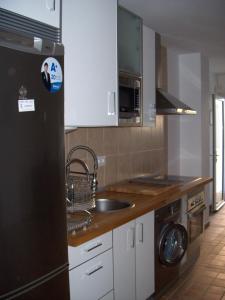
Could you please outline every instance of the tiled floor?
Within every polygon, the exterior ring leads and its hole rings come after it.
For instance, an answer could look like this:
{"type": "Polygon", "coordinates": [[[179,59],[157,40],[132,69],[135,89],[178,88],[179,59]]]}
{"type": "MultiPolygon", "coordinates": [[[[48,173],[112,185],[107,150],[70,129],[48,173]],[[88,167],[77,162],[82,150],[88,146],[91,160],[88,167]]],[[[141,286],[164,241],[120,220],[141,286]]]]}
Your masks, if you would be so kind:
{"type": "Polygon", "coordinates": [[[210,226],[205,231],[202,244],[200,257],[194,267],[184,276],[178,280],[176,284],[161,297],[160,300],[197,300],[201,299],[206,300],[225,300],[225,206],[218,212],[210,217],[210,226]]]}

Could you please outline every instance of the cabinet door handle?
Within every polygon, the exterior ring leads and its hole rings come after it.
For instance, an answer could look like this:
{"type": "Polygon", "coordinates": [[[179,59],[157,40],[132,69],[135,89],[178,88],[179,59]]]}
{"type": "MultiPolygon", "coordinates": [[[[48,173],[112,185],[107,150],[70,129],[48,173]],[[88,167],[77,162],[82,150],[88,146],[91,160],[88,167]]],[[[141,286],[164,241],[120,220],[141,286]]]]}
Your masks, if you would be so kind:
{"type": "Polygon", "coordinates": [[[101,266],[98,266],[94,269],[90,271],[87,271],[86,275],[89,276],[90,276],[100,270],[103,269],[103,265],[99,265],[101,266]]]}
{"type": "Polygon", "coordinates": [[[130,229],[132,230],[132,241],[131,248],[134,248],[135,246],[135,228],[130,229]]]}
{"type": "Polygon", "coordinates": [[[143,223],[138,223],[137,226],[137,233],[138,241],[139,243],[143,243],[144,241],[144,236],[143,227],[143,223]]]}
{"type": "Polygon", "coordinates": [[[85,249],[86,252],[89,252],[103,245],[101,244],[103,243],[99,242],[95,245],[94,245],[90,248],[85,249]]]}
{"type": "Polygon", "coordinates": [[[130,248],[134,248],[135,246],[135,228],[132,227],[131,229],[130,227],[127,233],[128,247],[130,248]]]}
{"type": "Polygon", "coordinates": [[[46,6],[49,11],[55,11],[55,0],[46,0],[46,6]]]}
{"type": "Polygon", "coordinates": [[[115,92],[109,92],[107,93],[108,109],[108,115],[116,115],[116,105],[115,92]]]}

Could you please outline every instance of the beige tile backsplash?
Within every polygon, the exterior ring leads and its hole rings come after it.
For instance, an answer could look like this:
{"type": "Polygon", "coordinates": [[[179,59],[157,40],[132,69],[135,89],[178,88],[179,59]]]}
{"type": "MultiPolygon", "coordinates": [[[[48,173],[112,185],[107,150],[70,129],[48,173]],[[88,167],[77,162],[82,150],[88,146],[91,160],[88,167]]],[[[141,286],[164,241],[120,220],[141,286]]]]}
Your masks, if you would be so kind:
{"type": "MultiPolygon", "coordinates": [[[[97,155],[102,155],[106,156],[106,164],[98,169],[98,181],[100,187],[133,177],[148,173],[161,174],[167,173],[167,119],[162,116],[157,116],[156,121],[156,127],[152,128],[144,127],[131,127],[85,128],[81,128],[65,134],[65,139],[66,155],[72,147],[79,145],[86,145],[90,147],[95,151],[97,155]]],[[[90,156],[83,151],[76,152],[76,157],[77,157],[86,161],[88,165],[92,166],[92,161],[90,156]]]]}

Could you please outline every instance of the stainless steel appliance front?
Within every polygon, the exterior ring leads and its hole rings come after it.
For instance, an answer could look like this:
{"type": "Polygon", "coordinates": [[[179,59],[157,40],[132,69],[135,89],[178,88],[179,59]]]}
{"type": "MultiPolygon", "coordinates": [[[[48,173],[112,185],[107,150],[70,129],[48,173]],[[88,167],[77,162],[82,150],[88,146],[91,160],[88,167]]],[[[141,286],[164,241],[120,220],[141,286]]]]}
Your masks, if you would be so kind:
{"type": "Polygon", "coordinates": [[[1,98],[0,105],[0,118],[1,122],[0,133],[3,142],[0,149],[1,161],[1,177],[0,188],[1,192],[0,217],[1,223],[0,230],[1,244],[0,257],[1,273],[5,275],[0,277],[0,299],[61,299],[69,300],[69,282],[65,196],[64,184],[65,176],[64,163],[65,159],[64,150],[64,89],[62,80],[64,59],[62,45],[44,39],[33,37],[12,31],[3,30],[0,25],[1,82],[0,89],[1,98]],[[44,81],[43,68],[47,74],[44,81]],[[49,68],[45,68],[49,63],[49,68]]]}
{"type": "Polygon", "coordinates": [[[141,126],[142,122],[142,81],[141,77],[139,77],[125,73],[120,72],[119,79],[119,124],[123,126],[141,126]]]}
{"type": "Polygon", "coordinates": [[[188,242],[189,240],[187,255],[187,260],[188,266],[192,265],[197,259],[199,256],[200,252],[200,248],[202,236],[204,229],[204,211],[206,208],[204,191],[200,190],[196,191],[194,191],[194,193],[188,195],[187,206],[187,220],[188,242]]]}

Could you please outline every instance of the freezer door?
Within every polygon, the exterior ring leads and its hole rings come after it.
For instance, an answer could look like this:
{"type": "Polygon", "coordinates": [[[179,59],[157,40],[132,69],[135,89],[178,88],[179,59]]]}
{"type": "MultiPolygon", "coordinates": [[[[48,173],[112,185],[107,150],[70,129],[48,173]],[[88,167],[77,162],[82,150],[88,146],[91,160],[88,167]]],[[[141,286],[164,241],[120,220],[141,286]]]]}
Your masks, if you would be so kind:
{"type": "Polygon", "coordinates": [[[68,272],[64,272],[62,273],[61,273],[55,277],[47,281],[42,284],[35,287],[30,290],[28,290],[20,295],[19,294],[15,295],[10,299],[21,300],[69,300],[70,298],[69,293],[69,289],[65,289],[65,287],[68,283],[68,272]]]}
{"type": "MultiPolygon", "coordinates": [[[[0,252],[0,264],[1,268],[0,285],[0,297],[5,294],[25,287],[34,281],[59,268],[67,263],[67,237],[64,186],[64,119],[63,86],[53,93],[47,89],[42,76],[43,63],[50,55],[44,55],[41,51],[37,54],[27,51],[22,51],[24,41],[20,41],[22,46],[14,49],[8,47],[0,46],[0,135],[1,139],[0,154],[0,237],[1,241],[0,252]],[[20,100],[31,100],[22,102],[22,108],[20,100]]],[[[63,56],[59,55],[54,57],[63,69],[63,56]]]]}

